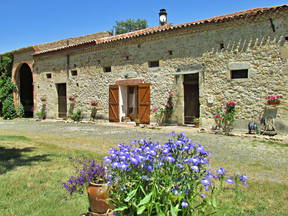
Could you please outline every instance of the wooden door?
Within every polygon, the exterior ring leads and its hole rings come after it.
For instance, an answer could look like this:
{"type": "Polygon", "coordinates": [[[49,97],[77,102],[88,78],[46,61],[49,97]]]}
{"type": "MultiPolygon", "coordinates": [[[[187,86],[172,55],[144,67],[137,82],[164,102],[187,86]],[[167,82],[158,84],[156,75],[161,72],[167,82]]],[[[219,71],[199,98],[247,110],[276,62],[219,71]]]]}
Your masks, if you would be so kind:
{"type": "Polygon", "coordinates": [[[138,112],[138,116],[141,124],[149,124],[150,122],[150,84],[139,84],[138,87],[138,103],[139,107],[138,112]]]}
{"type": "Polygon", "coordinates": [[[110,85],[109,88],[109,121],[112,122],[119,122],[119,86],[117,85],[110,85]]]}
{"type": "Polygon", "coordinates": [[[58,101],[58,117],[61,118],[67,118],[67,96],[66,87],[66,83],[61,83],[63,84],[57,84],[56,87],[57,85],[58,101]]]}
{"type": "Polygon", "coordinates": [[[194,118],[199,118],[200,112],[199,106],[200,108],[199,101],[199,86],[198,81],[199,77],[198,73],[196,74],[194,74],[184,75],[184,123],[187,124],[192,124],[194,118]]]}

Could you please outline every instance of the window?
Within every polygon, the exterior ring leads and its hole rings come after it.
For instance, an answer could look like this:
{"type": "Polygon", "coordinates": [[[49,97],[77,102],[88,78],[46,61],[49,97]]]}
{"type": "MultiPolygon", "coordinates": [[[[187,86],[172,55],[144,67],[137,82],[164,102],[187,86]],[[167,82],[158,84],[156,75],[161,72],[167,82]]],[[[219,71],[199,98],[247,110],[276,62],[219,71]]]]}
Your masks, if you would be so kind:
{"type": "Polygon", "coordinates": [[[223,50],[224,48],[224,43],[220,43],[220,50],[223,50]]]}
{"type": "Polygon", "coordinates": [[[77,76],[78,75],[77,70],[72,70],[71,73],[72,76],[77,76]]]}
{"type": "Polygon", "coordinates": [[[112,70],[111,71],[111,66],[106,66],[108,67],[103,67],[103,71],[106,72],[111,72],[112,70]]]}
{"type": "Polygon", "coordinates": [[[159,61],[149,61],[148,64],[149,67],[159,67],[159,61]]]}
{"type": "Polygon", "coordinates": [[[231,70],[231,79],[239,79],[248,78],[248,69],[243,69],[239,70],[231,70]]]}
{"type": "Polygon", "coordinates": [[[285,41],[288,42],[288,37],[285,37],[285,41]]]}
{"type": "Polygon", "coordinates": [[[51,79],[52,78],[52,74],[51,73],[47,73],[46,76],[47,79],[51,79]]]}
{"type": "Polygon", "coordinates": [[[171,50],[169,50],[168,53],[169,55],[173,55],[173,51],[171,50]]]}

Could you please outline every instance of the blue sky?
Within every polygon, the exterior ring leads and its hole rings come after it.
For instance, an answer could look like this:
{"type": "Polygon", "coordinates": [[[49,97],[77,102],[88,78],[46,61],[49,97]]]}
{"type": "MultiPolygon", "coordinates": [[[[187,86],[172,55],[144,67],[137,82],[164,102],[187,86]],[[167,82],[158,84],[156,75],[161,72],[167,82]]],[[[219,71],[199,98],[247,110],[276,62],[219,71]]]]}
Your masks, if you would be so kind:
{"type": "Polygon", "coordinates": [[[174,24],[178,24],[230,13],[242,10],[258,7],[288,4],[286,0],[201,0],[203,1],[195,0],[109,0],[105,1],[89,0],[82,0],[78,1],[70,0],[15,0],[11,1],[1,1],[0,6],[0,18],[1,22],[0,39],[0,53],[36,44],[48,42],[103,31],[111,30],[116,21],[125,20],[129,18],[136,19],[146,19],[148,23],[149,27],[158,25],[158,13],[160,8],[165,8],[168,13],[168,22],[174,24]]]}

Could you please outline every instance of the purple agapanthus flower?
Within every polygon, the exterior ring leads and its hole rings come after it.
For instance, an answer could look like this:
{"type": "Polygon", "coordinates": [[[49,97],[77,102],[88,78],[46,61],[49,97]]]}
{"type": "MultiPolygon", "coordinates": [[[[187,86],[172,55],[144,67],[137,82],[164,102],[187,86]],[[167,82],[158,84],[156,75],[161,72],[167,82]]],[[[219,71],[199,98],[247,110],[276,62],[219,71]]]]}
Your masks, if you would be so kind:
{"type": "Polygon", "coordinates": [[[208,178],[203,178],[201,181],[201,183],[202,185],[207,186],[211,185],[211,180],[208,178]]]}
{"type": "Polygon", "coordinates": [[[243,176],[245,175],[241,176],[240,177],[240,181],[244,184],[242,185],[247,185],[247,176],[243,176]]]}
{"type": "Polygon", "coordinates": [[[223,168],[220,168],[216,170],[216,173],[220,175],[224,175],[226,172],[227,171],[223,168]]]}
{"type": "Polygon", "coordinates": [[[195,172],[199,172],[200,170],[201,169],[197,166],[191,166],[191,169],[195,171],[195,172]]]}
{"type": "Polygon", "coordinates": [[[168,161],[171,163],[175,162],[175,158],[174,158],[171,156],[167,156],[166,159],[168,161]]]}
{"type": "Polygon", "coordinates": [[[225,182],[229,183],[230,184],[234,184],[234,181],[232,175],[230,178],[225,180],[225,182]]]}
{"type": "Polygon", "coordinates": [[[189,206],[188,202],[185,200],[183,200],[181,204],[181,206],[185,208],[189,206]]]}

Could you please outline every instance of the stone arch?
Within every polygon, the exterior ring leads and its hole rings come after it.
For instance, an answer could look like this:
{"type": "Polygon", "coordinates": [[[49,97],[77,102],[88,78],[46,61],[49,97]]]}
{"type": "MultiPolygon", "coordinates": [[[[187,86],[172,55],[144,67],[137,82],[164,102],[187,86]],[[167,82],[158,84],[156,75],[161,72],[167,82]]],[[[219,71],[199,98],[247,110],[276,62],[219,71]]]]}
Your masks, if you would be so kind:
{"type": "Polygon", "coordinates": [[[24,108],[24,116],[25,118],[29,118],[33,117],[34,113],[34,97],[33,78],[33,74],[31,68],[31,66],[27,63],[22,63],[20,64],[19,64],[13,77],[17,87],[18,88],[17,97],[23,106],[24,108]]]}

